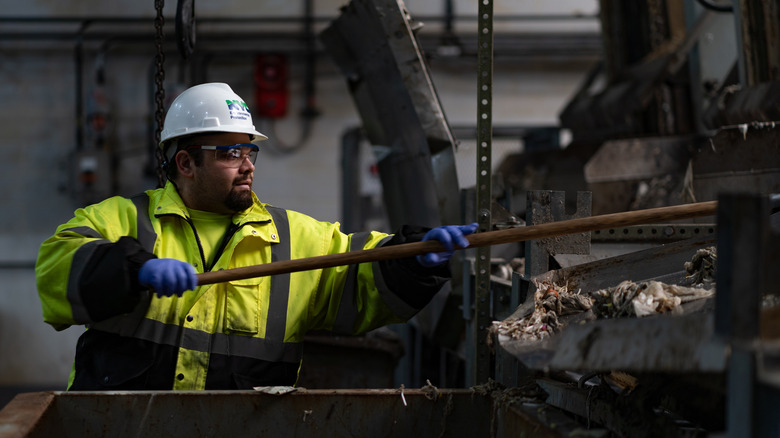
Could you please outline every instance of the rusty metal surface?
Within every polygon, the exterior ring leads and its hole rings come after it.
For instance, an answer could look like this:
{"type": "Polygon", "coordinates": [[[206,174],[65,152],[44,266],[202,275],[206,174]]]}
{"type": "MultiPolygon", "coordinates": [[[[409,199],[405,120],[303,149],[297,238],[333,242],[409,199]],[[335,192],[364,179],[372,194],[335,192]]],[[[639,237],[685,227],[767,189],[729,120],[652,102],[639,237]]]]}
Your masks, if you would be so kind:
{"type": "Polygon", "coordinates": [[[692,138],[682,136],[678,137],[660,137],[614,140],[605,142],[584,167],[586,182],[595,183],[614,181],[638,180],[662,176],[672,173],[679,173],[683,171],[688,162],[693,144],[692,138]]]}
{"type": "Polygon", "coordinates": [[[217,391],[195,392],[152,391],[134,392],[46,392],[21,394],[0,412],[0,438],[35,437],[120,437],[157,436],[194,438],[219,436],[372,437],[510,437],[519,436],[562,437],[585,429],[554,408],[524,403],[495,388],[447,389],[427,387],[421,389],[321,390],[299,389],[281,396],[252,391],[217,391]]]}
{"type": "Polygon", "coordinates": [[[529,342],[505,339],[499,339],[500,347],[531,369],[540,370],[573,370],[607,372],[613,370],[621,370],[633,372],[721,372],[725,370],[728,348],[715,337],[711,316],[695,313],[690,315],[680,316],[663,315],[654,317],[599,320],[580,325],[572,322],[559,334],[543,341],[529,342]]]}
{"type": "Polygon", "coordinates": [[[43,436],[41,429],[46,427],[46,422],[49,417],[48,413],[55,397],[53,393],[31,393],[21,394],[17,396],[7,405],[0,412],[0,437],[5,438],[19,438],[29,436],[43,436]]]}
{"type": "Polygon", "coordinates": [[[26,402],[35,401],[37,394],[41,399],[50,400],[45,411],[36,410],[23,418],[8,416],[7,409],[15,410],[19,402],[15,399],[0,413],[0,437],[83,437],[168,436],[172,437],[255,436],[294,436],[298,437],[349,436],[409,437],[414,436],[489,436],[491,399],[468,390],[446,390],[435,394],[431,391],[406,390],[403,395],[397,390],[301,390],[281,396],[248,391],[194,392],[107,392],[37,393],[23,397],[26,402]]]}
{"type": "Polygon", "coordinates": [[[342,336],[327,332],[319,332],[305,335],[304,358],[299,373],[297,385],[310,389],[333,388],[390,388],[394,386],[394,373],[399,360],[404,355],[404,346],[399,336],[385,327],[361,336],[342,336]]]}
{"type": "Polygon", "coordinates": [[[665,315],[642,318],[629,318],[598,321],[562,331],[558,345],[549,363],[550,368],[559,369],[605,371],[616,369],[631,371],[672,372],[715,372],[725,370],[727,354],[726,346],[714,338],[714,327],[711,315],[697,314],[682,316],[665,315]]]}
{"type": "Polygon", "coordinates": [[[593,208],[594,214],[641,209],[685,203],[685,199],[680,196],[685,179],[686,169],[697,142],[692,136],[667,136],[613,140],[605,142],[584,166],[584,174],[594,198],[593,208]]]}

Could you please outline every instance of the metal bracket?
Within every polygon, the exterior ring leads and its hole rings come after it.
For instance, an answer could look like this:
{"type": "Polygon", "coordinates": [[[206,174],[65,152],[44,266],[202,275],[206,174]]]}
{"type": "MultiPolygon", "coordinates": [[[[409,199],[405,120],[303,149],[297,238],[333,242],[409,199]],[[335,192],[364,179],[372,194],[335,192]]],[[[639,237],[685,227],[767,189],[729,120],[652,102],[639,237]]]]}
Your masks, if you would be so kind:
{"type": "MultiPolygon", "coordinates": [[[[529,191],[527,197],[527,204],[526,221],[527,225],[533,225],[571,219],[587,217],[591,216],[591,204],[592,196],[591,192],[577,192],[576,211],[572,214],[566,214],[565,192],[559,191],[529,191]]],[[[534,240],[526,242],[526,275],[529,278],[549,271],[549,259],[551,255],[562,254],[590,254],[590,232],[586,232],[553,238],[534,240]]]]}

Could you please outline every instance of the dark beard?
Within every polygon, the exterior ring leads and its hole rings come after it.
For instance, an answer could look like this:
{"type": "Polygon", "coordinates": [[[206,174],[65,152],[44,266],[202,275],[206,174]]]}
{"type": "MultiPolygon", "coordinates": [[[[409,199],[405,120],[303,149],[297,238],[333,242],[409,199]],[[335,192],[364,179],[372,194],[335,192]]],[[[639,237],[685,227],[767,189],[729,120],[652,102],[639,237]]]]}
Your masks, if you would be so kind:
{"type": "Polygon", "coordinates": [[[237,212],[242,211],[248,208],[253,205],[252,192],[250,191],[243,192],[239,192],[232,190],[228,195],[224,201],[225,206],[232,211],[237,212]]]}

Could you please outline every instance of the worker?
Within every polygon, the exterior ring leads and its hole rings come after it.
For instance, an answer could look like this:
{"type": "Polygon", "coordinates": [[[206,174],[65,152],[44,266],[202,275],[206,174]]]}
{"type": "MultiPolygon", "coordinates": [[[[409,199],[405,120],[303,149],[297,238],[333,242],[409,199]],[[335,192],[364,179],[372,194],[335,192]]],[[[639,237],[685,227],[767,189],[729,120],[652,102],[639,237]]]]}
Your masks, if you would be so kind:
{"type": "Polygon", "coordinates": [[[226,83],[206,83],[187,89],[174,100],[166,115],[159,146],[165,158],[162,164],[168,180],[165,186],[130,198],[116,197],[76,210],[75,215],[42,244],[35,268],[44,321],[58,330],[82,324],[88,328],[78,339],[68,390],[161,390],[248,389],[258,386],[295,385],[301,362],[304,336],[310,329],[357,335],[391,323],[406,321],[423,308],[450,277],[448,261],[455,248],[469,245],[464,236],[476,231],[476,224],[425,229],[405,226],[392,236],[381,232],[342,233],[338,224],[319,221],[304,214],[261,203],[252,190],[254,165],[261,141],[268,138],[255,129],[248,106],[226,83]],[[446,250],[415,257],[305,271],[198,286],[198,273],[419,241],[438,240],[446,250]]]}

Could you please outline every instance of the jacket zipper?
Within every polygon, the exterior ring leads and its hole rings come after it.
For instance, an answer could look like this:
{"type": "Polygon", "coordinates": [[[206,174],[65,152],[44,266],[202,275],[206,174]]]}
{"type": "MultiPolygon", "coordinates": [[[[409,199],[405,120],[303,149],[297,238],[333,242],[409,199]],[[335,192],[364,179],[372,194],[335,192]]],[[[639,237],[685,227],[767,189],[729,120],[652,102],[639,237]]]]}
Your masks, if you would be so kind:
{"type": "MultiPolygon", "coordinates": [[[[227,246],[228,242],[232,239],[233,235],[242,227],[247,224],[237,225],[231,221],[230,225],[225,233],[221,242],[214,255],[212,264],[208,267],[207,271],[210,271],[219,259],[227,246]]],[[[195,232],[195,233],[197,237],[197,232],[195,232]]]]}
{"type": "Polygon", "coordinates": [[[208,272],[207,265],[203,248],[198,234],[194,224],[189,217],[176,214],[163,214],[155,216],[158,218],[165,216],[170,216],[180,218],[189,224],[193,232],[198,248],[204,272],[208,272]]]}
{"type": "Polygon", "coordinates": [[[193,232],[199,251],[204,271],[202,272],[210,272],[223,253],[228,243],[236,232],[244,226],[255,223],[258,224],[268,223],[272,221],[251,221],[238,225],[232,222],[232,220],[213,258],[214,263],[210,265],[206,263],[205,254],[198,233],[194,224],[189,217],[176,214],[162,214],[155,217],[171,216],[183,218],[190,226],[193,232]]]}

